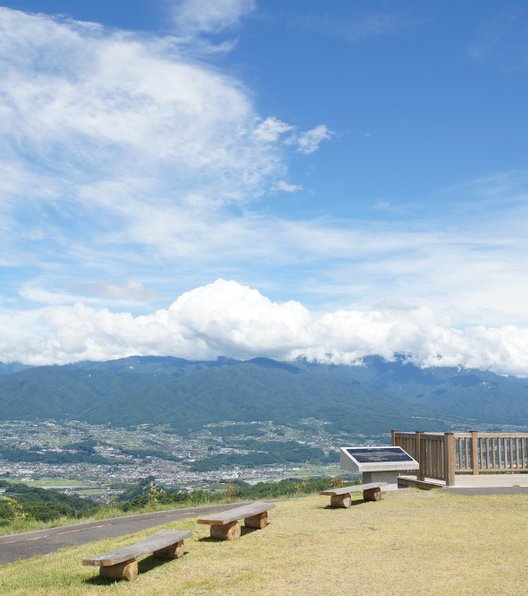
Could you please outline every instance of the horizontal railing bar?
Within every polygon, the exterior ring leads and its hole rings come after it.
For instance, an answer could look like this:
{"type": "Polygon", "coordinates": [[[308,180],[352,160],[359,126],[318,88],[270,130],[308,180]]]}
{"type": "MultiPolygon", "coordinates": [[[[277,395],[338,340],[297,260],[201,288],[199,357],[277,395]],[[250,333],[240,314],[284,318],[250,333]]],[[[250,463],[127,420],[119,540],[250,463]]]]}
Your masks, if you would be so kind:
{"type": "MultiPolygon", "coordinates": [[[[480,438],[528,438],[528,433],[484,433],[478,432],[477,435],[480,438]]],[[[454,432],[453,434],[455,438],[471,438],[472,435],[471,432],[454,432]]],[[[435,436],[442,437],[447,433],[437,432],[422,432],[423,436],[435,436]]],[[[397,433],[396,436],[402,436],[411,437],[415,435],[414,431],[413,432],[397,433]]]]}
{"type": "MultiPolygon", "coordinates": [[[[520,472],[528,472],[528,468],[493,468],[480,468],[480,473],[485,473],[489,472],[505,474],[511,473],[512,474],[520,472]]],[[[461,469],[457,468],[457,471],[468,471],[461,469]]]]}
{"type": "MultiPolygon", "coordinates": [[[[478,438],[528,438],[528,433],[480,433],[480,431],[477,435],[478,438]]],[[[457,436],[457,434],[454,435],[457,436]]]]}

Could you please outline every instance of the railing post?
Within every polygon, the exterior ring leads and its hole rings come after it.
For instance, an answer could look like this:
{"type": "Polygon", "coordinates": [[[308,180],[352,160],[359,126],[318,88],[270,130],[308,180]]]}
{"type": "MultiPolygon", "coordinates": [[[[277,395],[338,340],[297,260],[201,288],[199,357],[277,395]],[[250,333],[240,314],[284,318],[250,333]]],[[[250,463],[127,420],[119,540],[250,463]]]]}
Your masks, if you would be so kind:
{"type": "Polygon", "coordinates": [[[397,430],[391,430],[391,444],[392,446],[396,446],[396,433],[400,432],[397,430]]]}
{"type": "Polygon", "coordinates": [[[471,459],[472,475],[479,475],[479,470],[478,447],[478,431],[473,431],[472,429],[471,434],[471,459]]]}
{"type": "Polygon", "coordinates": [[[425,443],[423,440],[423,432],[416,431],[415,435],[416,449],[416,456],[418,460],[419,466],[418,474],[416,479],[423,481],[425,478],[426,463],[425,460],[425,443]]]}
{"type": "Polygon", "coordinates": [[[454,433],[444,433],[444,478],[447,486],[451,486],[455,485],[456,452],[455,438],[454,433]]]}

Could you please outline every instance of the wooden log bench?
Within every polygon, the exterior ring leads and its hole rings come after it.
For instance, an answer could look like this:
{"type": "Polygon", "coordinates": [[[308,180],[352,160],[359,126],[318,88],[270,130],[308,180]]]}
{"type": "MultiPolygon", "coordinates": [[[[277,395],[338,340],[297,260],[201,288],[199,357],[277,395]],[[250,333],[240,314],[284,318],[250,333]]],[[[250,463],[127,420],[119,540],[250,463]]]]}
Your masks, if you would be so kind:
{"type": "Polygon", "coordinates": [[[192,536],[192,531],[181,531],[161,530],[148,538],[137,543],[112,552],[107,553],[91,558],[83,560],[83,565],[100,566],[100,576],[112,579],[131,581],[136,580],[138,573],[137,558],[143,555],[152,553],[157,557],[170,559],[181,558],[184,553],[184,539],[192,536]]]}
{"type": "Polygon", "coordinates": [[[379,501],[381,498],[381,489],[388,483],[382,482],[377,483],[371,483],[331,489],[320,492],[321,495],[329,495],[331,498],[330,506],[332,507],[349,508],[351,505],[352,493],[363,491],[363,497],[364,501],[379,501]]]}
{"type": "Polygon", "coordinates": [[[268,519],[268,511],[276,506],[273,503],[260,501],[237,507],[227,511],[221,512],[204,517],[197,520],[198,524],[206,524],[210,525],[210,537],[225,540],[237,540],[241,535],[241,528],[239,520],[244,519],[244,523],[246,527],[261,529],[266,526],[268,519]]]}

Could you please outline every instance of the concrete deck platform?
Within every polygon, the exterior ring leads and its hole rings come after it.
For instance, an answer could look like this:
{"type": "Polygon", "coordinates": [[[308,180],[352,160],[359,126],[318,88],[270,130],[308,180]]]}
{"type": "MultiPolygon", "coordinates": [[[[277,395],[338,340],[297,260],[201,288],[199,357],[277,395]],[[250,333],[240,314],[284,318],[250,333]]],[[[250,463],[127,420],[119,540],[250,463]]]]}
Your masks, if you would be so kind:
{"type": "Polygon", "coordinates": [[[455,482],[455,486],[447,487],[444,481],[428,478],[426,478],[422,481],[417,480],[416,476],[403,476],[398,478],[398,483],[400,487],[411,486],[424,489],[442,488],[449,491],[470,495],[473,494],[511,494],[528,493],[528,474],[480,474],[475,476],[471,475],[456,475],[455,482]]]}
{"type": "Polygon", "coordinates": [[[426,478],[423,480],[418,480],[416,476],[410,475],[406,475],[404,476],[398,476],[398,488],[404,488],[411,487],[418,488],[426,490],[437,488],[444,488],[446,482],[430,478],[426,478]]]}

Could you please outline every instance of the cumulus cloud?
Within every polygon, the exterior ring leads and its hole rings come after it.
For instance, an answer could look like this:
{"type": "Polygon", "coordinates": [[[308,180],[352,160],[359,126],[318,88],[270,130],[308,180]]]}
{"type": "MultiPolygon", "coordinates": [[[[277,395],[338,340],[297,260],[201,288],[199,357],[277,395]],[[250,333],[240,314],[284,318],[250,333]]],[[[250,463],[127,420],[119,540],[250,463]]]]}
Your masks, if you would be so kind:
{"type": "Polygon", "coordinates": [[[171,355],[193,359],[212,358],[222,355],[237,358],[264,356],[288,360],[303,356],[312,361],[340,364],[359,364],[363,357],[376,353],[390,360],[397,353],[406,353],[414,363],[423,366],[457,366],[488,369],[499,373],[526,376],[528,372],[528,329],[514,326],[453,328],[427,308],[406,308],[364,311],[343,309],[315,314],[298,301],[274,302],[255,289],[230,281],[219,279],[213,283],[183,293],[166,309],[135,317],[126,312],[115,313],[105,309],[96,309],[80,303],[69,307],[52,307],[0,317],[6,331],[0,340],[0,360],[40,364],[63,363],[86,359],[99,360],[146,354],[171,355]]]}
{"type": "Polygon", "coordinates": [[[183,0],[177,3],[174,12],[174,19],[178,29],[186,33],[196,34],[201,32],[206,33],[216,33],[234,25],[244,16],[252,12],[256,6],[255,0],[183,0]]]}

